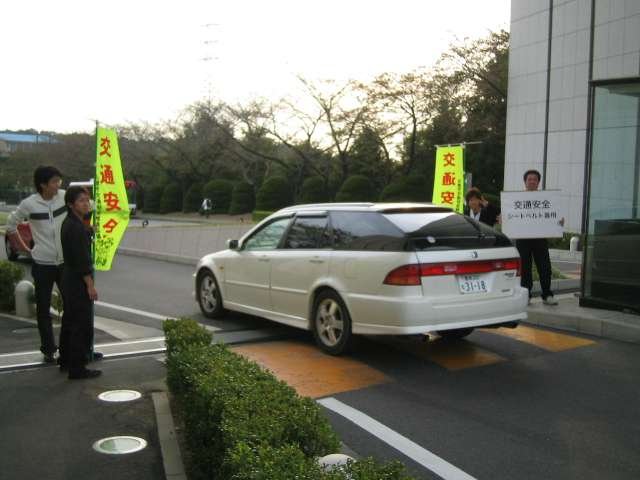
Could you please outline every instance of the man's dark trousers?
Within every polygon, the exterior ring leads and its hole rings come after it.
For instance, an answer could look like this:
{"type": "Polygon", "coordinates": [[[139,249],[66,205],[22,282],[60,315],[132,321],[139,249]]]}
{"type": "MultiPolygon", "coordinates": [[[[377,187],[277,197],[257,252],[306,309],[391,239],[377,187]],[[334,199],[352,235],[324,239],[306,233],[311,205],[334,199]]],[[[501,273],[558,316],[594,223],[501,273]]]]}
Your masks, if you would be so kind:
{"type": "Polygon", "coordinates": [[[62,265],[48,265],[38,264],[34,262],[31,270],[35,288],[37,320],[38,327],[41,340],[41,352],[46,355],[53,355],[57,349],[54,337],[50,312],[52,291],[54,283],[57,284],[59,290],[62,291],[62,265]]]}
{"type": "Polygon", "coordinates": [[[532,268],[532,257],[535,262],[539,275],[543,299],[553,295],[553,293],[550,288],[551,282],[551,265],[548,246],[546,239],[517,239],[516,246],[520,255],[522,263],[522,269],[521,286],[529,289],[529,296],[531,296],[531,290],[533,285],[532,268]]]}

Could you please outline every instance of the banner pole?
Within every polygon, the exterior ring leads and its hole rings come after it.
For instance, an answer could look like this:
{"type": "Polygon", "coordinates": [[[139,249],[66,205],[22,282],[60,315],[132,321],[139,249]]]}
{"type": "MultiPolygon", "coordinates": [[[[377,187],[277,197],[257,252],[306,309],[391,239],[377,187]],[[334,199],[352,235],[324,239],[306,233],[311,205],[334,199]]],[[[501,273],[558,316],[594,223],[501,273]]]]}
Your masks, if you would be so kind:
{"type": "MultiPolygon", "coordinates": [[[[98,219],[97,216],[98,211],[97,207],[98,189],[99,182],[97,168],[97,163],[99,139],[98,132],[99,122],[97,119],[95,122],[96,150],[94,160],[94,176],[92,192],[93,205],[92,224],[93,231],[92,233],[91,252],[93,271],[94,285],[95,283],[95,261],[96,239],[98,219]]],[[[93,360],[95,348],[94,342],[95,310],[95,302],[91,301],[91,308],[90,343],[89,360],[93,360]]]]}

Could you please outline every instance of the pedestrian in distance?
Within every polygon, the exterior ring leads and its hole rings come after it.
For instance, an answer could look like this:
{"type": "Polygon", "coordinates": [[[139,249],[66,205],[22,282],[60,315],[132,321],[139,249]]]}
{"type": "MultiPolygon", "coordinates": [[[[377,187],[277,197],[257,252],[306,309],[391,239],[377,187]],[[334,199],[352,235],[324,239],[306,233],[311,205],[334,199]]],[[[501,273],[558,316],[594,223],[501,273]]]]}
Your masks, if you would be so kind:
{"type": "Polygon", "coordinates": [[[201,207],[201,214],[209,218],[209,216],[212,211],[213,207],[212,200],[209,198],[204,198],[201,207]]]}
{"type": "Polygon", "coordinates": [[[91,253],[91,229],[82,220],[91,210],[89,192],[82,186],[72,186],[66,191],[65,198],[68,214],[62,225],[61,232],[61,239],[65,262],[62,276],[64,309],[63,320],[64,335],[61,335],[61,354],[60,371],[68,370],[68,379],[80,379],[97,377],[101,374],[101,370],[93,370],[86,367],[91,355],[93,301],[98,299],[93,277],[93,265],[91,253]]]}
{"type": "Polygon", "coordinates": [[[464,214],[472,218],[489,226],[493,227],[498,223],[500,223],[500,210],[485,199],[480,190],[476,187],[472,187],[465,196],[466,205],[464,209],[464,214]]]}
{"type": "MultiPolygon", "coordinates": [[[[516,239],[516,247],[520,253],[522,267],[521,286],[528,288],[530,299],[533,282],[532,267],[533,265],[532,258],[535,263],[539,276],[542,293],[542,299],[544,304],[554,306],[558,304],[550,287],[552,270],[547,239],[541,238],[533,239],[516,239]]],[[[541,175],[539,171],[533,169],[525,172],[523,176],[526,191],[537,191],[541,179],[541,175]]],[[[564,219],[562,219],[560,224],[564,224],[564,219]]]]}
{"type": "Polygon", "coordinates": [[[50,313],[52,293],[54,282],[62,292],[61,282],[63,265],[63,255],[60,238],[61,225],[67,214],[67,210],[64,200],[65,191],[60,189],[62,178],[60,171],[55,166],[40,166],[35,169],[33,177],[36,192],[22,201],[7,219],[7,235],[15,235],[23,250],[30,253],[33,261],[31,271],[35,289],[37,322],[41,345],[40,349],[44,356],[44,362],[52,363],[57,349],[53,332],[52,321],[50,313]],[[27,245],[17,231],[17,224],[25,220],[29,222],[33,240],[33,247],[27,245]]]}

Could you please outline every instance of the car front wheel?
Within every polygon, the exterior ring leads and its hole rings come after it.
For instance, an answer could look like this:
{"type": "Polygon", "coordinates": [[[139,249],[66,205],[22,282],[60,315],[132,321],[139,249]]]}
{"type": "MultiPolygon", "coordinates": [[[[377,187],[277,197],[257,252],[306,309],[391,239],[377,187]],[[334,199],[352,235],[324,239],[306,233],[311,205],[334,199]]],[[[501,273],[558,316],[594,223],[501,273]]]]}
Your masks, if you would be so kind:
{"type": "Polygon", "coordinates": [[[338,355],[343,353],[348,350],[352,342],[352,334],[351,319],[345,304],[339,295],[333,291],[327,290],[320,293],[316,299],[314,304],[313,323],[312,327],[314,336],[316,342],[322,350],[332,355],[338,355]]]}
{"type": "Polygon", "coordinates": [[[197,298],[199,306],[203,314],[209,318],[220,318],[225,312],[223,306],[221,293],[215,276],[210,271],[202,271],[198,276],[197,287],[197,298]]]}
{"type": "Polygon", "coordinates": [[[5,248],[7,259],[11,261],[15,261],[18,257],[17,251],[16,253],[11,246],[10,240],[6,235],[5,237],[5,248]]]}

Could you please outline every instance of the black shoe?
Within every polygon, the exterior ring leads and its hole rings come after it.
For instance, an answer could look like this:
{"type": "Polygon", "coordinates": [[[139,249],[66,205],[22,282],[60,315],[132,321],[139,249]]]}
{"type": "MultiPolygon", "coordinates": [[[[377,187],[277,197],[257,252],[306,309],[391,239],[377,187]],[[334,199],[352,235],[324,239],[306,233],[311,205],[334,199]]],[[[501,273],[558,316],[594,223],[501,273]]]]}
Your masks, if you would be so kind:
{"type": "Polygon", "coordinates": [[[103,373],[99,370],[84,369],[76,371],[69,372],[68,377],[70,379],[83,379],[94,378],[99,376],[103,373]]]}
{"type": "Polygon", "coordinates": [[[46,363],[55,363],[54,354],[52,353],[48,353],[50,354],[42,354],[44,355],[43,362],[46,363]]]}
{"type": "Polygon", "coordinates": [[[98,361],[102,360],[104,356],[103,353],[95,351],[93,352],[92,361],[98,361]]]}

